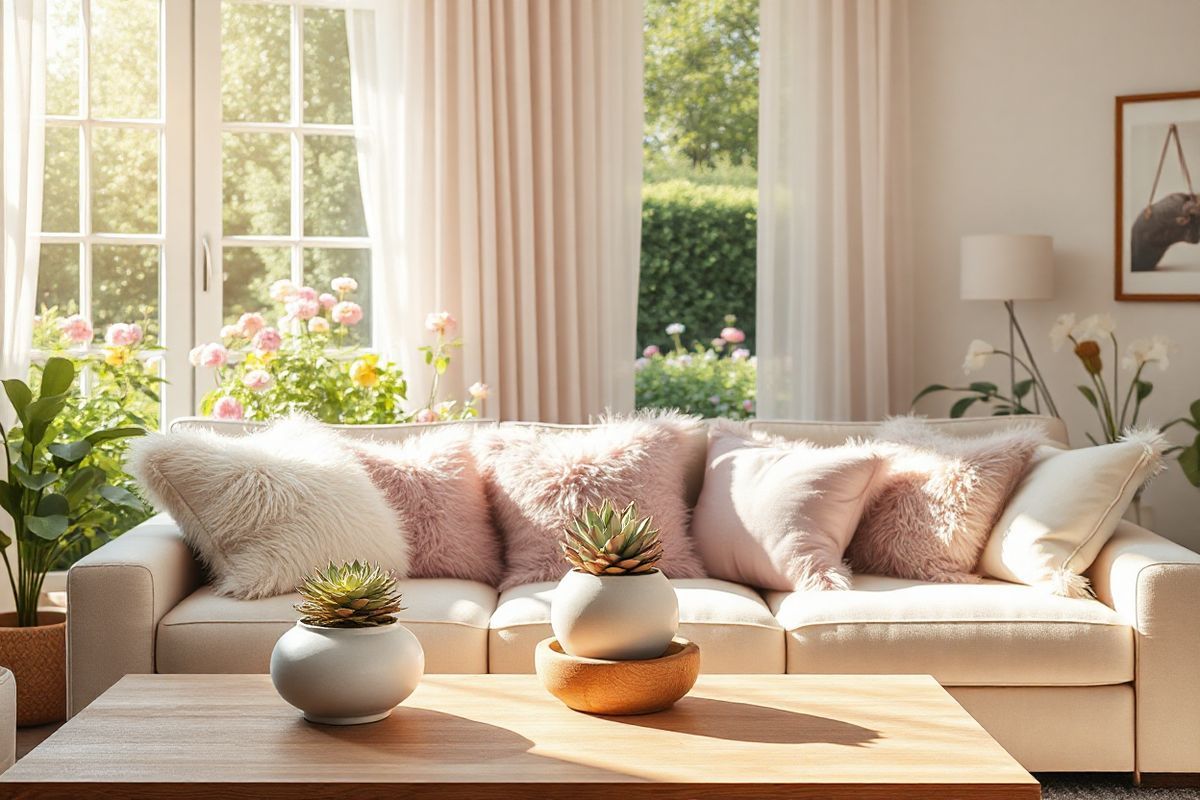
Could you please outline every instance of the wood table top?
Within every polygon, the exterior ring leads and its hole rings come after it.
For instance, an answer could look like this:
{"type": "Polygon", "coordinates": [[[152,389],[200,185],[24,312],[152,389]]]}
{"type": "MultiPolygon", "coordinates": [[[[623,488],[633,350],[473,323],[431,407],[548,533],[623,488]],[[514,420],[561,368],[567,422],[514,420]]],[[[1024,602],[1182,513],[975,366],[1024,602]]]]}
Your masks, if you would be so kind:
{"type": "Polygon", "coordinates": [[[267,675],[128,675],[0,777],[0,797],[444,797],[512,797],[629,798],[761,797],[882,798],[1040,798],[1039,784],[928,675],[707,675],[670,711],[638,717],[593,717],[566,709],[530,675],[428,675],[411,697],[380,723],[346,727],[309,724],[276,694],[267,675]]]}

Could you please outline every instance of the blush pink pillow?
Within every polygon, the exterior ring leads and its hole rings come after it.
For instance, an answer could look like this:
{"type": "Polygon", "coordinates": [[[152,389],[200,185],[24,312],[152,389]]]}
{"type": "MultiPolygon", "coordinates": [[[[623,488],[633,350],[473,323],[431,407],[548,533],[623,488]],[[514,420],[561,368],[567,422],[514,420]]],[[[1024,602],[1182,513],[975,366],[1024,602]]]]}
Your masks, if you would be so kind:
{"type": "Polygon", "coordinates": [[[873,480],[883,460],[867,447],[851,446],[823,448],[804,441],[754,440],[716,428],[710,433],[708,459],[703,488],[693,516],[692,535],[708,575],[771,590],[848,589],[851,583],[842,557],[869,498],[873,480]]]}
{"type": "Polygon", "coordinates": [[[1045,441],[1033,427],[1020,425],[981,437],[957,437],[939,431],[916,418],[900,417],[885,421],[871,447],[887,460],[880,488],[868,506],[846,554],[852,568],[860,572],[935,582],[978,582],[975,570],[992,529],[1008,499],[1028,467],[1037,447],[1045,441]]]}
{"type": "Polygon", "coordinates": [[[685,499],[685,440],[699,423],[686,417],[666,415],[613,421],[595,427],[575,429],[545,429],[509,425],[480,434],[475,440],[476,453],[495,519],[504,540],[505,570],[500,589],[541,581],[557,581],[570,569],[558,545],[569,522],[589,504],[598,504],[607,498],[620,508],[634,500],[641,514],[652,517],[654,526],[659,529],[664,554],[658,568],[670,578],[703,578],[703,569],[687,535],[689,514],[685,499]]]}
{"type": "Polygon", "coordinates": [[[500,536],[492,524],[483,483],[476,466],[471,444],[471,430],[445,428],[393,443],[357,442],[352,445],[375,486],[381,491],[406,537],[410,556],[408,578],[459,578],[497,585],[502,573],[500,536]]]}

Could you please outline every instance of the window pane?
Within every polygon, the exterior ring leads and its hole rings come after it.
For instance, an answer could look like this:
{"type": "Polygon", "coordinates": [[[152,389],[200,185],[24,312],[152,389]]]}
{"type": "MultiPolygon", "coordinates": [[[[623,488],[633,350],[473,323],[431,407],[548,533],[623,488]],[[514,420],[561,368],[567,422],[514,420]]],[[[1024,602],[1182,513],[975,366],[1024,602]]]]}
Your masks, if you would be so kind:
{"type": "Polygon", "coordinates": [[[346,27],[345,11],[337,9],[309,8],[304,10],[304,117],[306,122],[350,124],[352,119],[350,79],[350,67],[346,27]]]}
{"type": "Polygon", "coordinates": [[[40,260],[38,274],[37,299],[37,309],[39,314],[43,308],[55,308],[62,317],[79,311],[80,270],[79,246],[72,244],[43,244],[40,248],[40,260]]]}
{"type": "Polygon", "coordinates": [[[92,133],[92,152],[91,185],[92,201],[92,230],[99,233],[158,233],[158,210],[159,133],[153,130],[110,128],[93,128],[92,133]]]}
{"type": "Polygon", "coordinates": [[[45,129],[45,163],[44,172],[42,230],[48,232],[79,232],[79,128],[50,126],[45,129]]]}
{"type": "Polygon", "coordinates": [[[159,117],[158,85],[159,81],[159,0],[91,0],[91,76],[92,116],[104,118],[129,118],[150,119],[159,117]]]}
{"type": "Polygon", "coordinates": [[[221,70],[223,118],[228,121],[285,122],[290,120],[290,8],[285,5],[248,4],[224,2],[222,6],[222,25],[221,70]]]}
{"type": "Polygon", "coordinates": [[[235,247],[225,246],[223,253],[223,324],[232,324],[245,312],[263,313],[270,325],[275,325],[281,312],[268,296],[269,287],[274,281],[289,278],[291,274],[290,249],[285,247],[263,248],[235,247]]]}
{"type": "Polygon", "coordinates": [[[92,317],[97,339],[102,339],[107,326],[119,322],[136,322],[141,324],[148,340],[158,340],[159,275],[160,248],[152,246],[97,245],[92,248],[92,317]]]}
{"type": "Polygon", "coordinates": [[[46,113],[53,115],[79,115],[79,88],[81,13],[80,0],[50,0],[47,8],[46,65],[46,113]]]}
{"type": "Polygon", "coordinates": [[[331,136],[311,135],[304,138],[304,233],[309,236],[363,236],[367,235],[361,196],[355,142],[353,136],[331,136]]]}
{"type": "Polygon", "coordinates": [[[250,134],[224,133],[223,138],[222,166],[223,170],[223,229],[225,235],[286,235],[290,233],[290,136],[286,134],[250,134]]]}
{"type": "Polygon", "coordinates": [[[359,303],[365,315],[358,324],[349,328],[344,340],[344,344],[369,345],[371,320],[370,307],[370,251],[365,249],[327,248],[307,248],[304,252],[304,275],[305,283],[321,292],[334,293],[330,283],[334,278],[346,276],[356,279],[358,286],[357,291],[347,294],[344,299],[359,303]]]}

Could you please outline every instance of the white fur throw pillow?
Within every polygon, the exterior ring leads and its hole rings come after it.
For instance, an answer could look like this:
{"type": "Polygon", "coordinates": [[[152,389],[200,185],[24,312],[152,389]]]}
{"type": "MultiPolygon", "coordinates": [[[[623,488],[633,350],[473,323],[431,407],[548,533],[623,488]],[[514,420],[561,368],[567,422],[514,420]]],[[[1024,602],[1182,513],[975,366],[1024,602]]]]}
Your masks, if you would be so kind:
{"type": "Polygon", "coordinates": [[[1158,431],[1128,431],[1118,443],[1068,450],[1047,447],[1039,448],[1034,464],[1013,495],[993,529],[980,564],[982,572],[989,576],[1034,586],[1065,597],[1090,597],[1089,583],[1082,573],[1091,565],[1116,528],[1138,489],[1164,468],[1162,452],[1167,443],[1158,431]]]}
{"type": "Polygon", "coordinates": [[[709,576],[744,583],[757,588],[782,591],[849,589],[852,582],[842,558],[863,512],[883,459],[866,447],[853,445],[825,448],[806,442],[743,436],[719,424],[710,431],[708,456],[703,488],[693,516],[691,533],[709,576]]]}
{"type": "Polygon", "coordinates": [[[158,509],[169,512],[179,525],[186,541],[209,572],[215,593],[249,600],[291,592],[314,567],[355,559],[371,561],[404,577],[408,570],[407,543],[394,514],[353,451],[337,433],[312,420],[294,416],[244,437],[228,437],[202,430],[150,435],[131,444],[128,466],[158,509]]]}
{"type": "Polygon", "coordinates": [[[994,524],[1044,437],[1030,425],[1014,424],[1012,428],[977,437],[959,437],[947,434],[914,417],[899,417],[883,422],[871,447],[887,460],[876,493],[866,510],[846,554],[853,571],[935,582],[977,582],[978,576],[973,574],[994,524]]]}

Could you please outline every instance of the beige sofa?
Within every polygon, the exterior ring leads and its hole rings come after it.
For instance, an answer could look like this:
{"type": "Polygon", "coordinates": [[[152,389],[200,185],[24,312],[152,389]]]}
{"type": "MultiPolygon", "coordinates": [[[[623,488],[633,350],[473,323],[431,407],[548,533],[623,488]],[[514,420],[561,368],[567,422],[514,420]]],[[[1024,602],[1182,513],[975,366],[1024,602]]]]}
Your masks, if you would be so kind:
{"type": "MultiPolygon", "coordinates": [[[[1123,523],[1089,572],[1098,599],[1082,600],[1050,596],[1026,586],[989,580],[977,585],[942,585],[868,575],[856,575],[852,591],[817,593],[765,592],[719,580],[674,580],[680,602],[681,634],[701,645],[704,671],[747,673],[927,673],[935,676],[1028,770],[1200,773],[1200,623],[1200,555],[1130,523],[1123,523]]],[[[69,572],[68,655],[70,713],[76,713],[126,673],[265,673],[274,641],[295,621],[294,595],[244,602],[214,595],[171,519],[161,514],[81,560],[69,572]]],[[[553,583],[539,583],[504,591],[465,580],[402,580],[406,605],[403,621],[423,643],[429,672],[531,672],[534,644],[551,633],[548,619],[553,583]]],[[[756,421],[753,428],[829,444],[872,432],[872,424],[756,421]]],[[[693,503],[702,483],[705,442],[702,434],[691,443],[689,492],[693,503]]],[[[948,431],[971,435],[1007,423],[1001,419],[938,421],[948,431]]],[[[352,429],[353,434],[399,439],[412,433],[411,426],[352,429]]],[[[243,425],[185,418],[172,428],[203,426],[238,434],[243,425]]],[[[1051,438],[1065,444],[1066,432],[1058,420],[1032,417],[1051,438]]]]}

